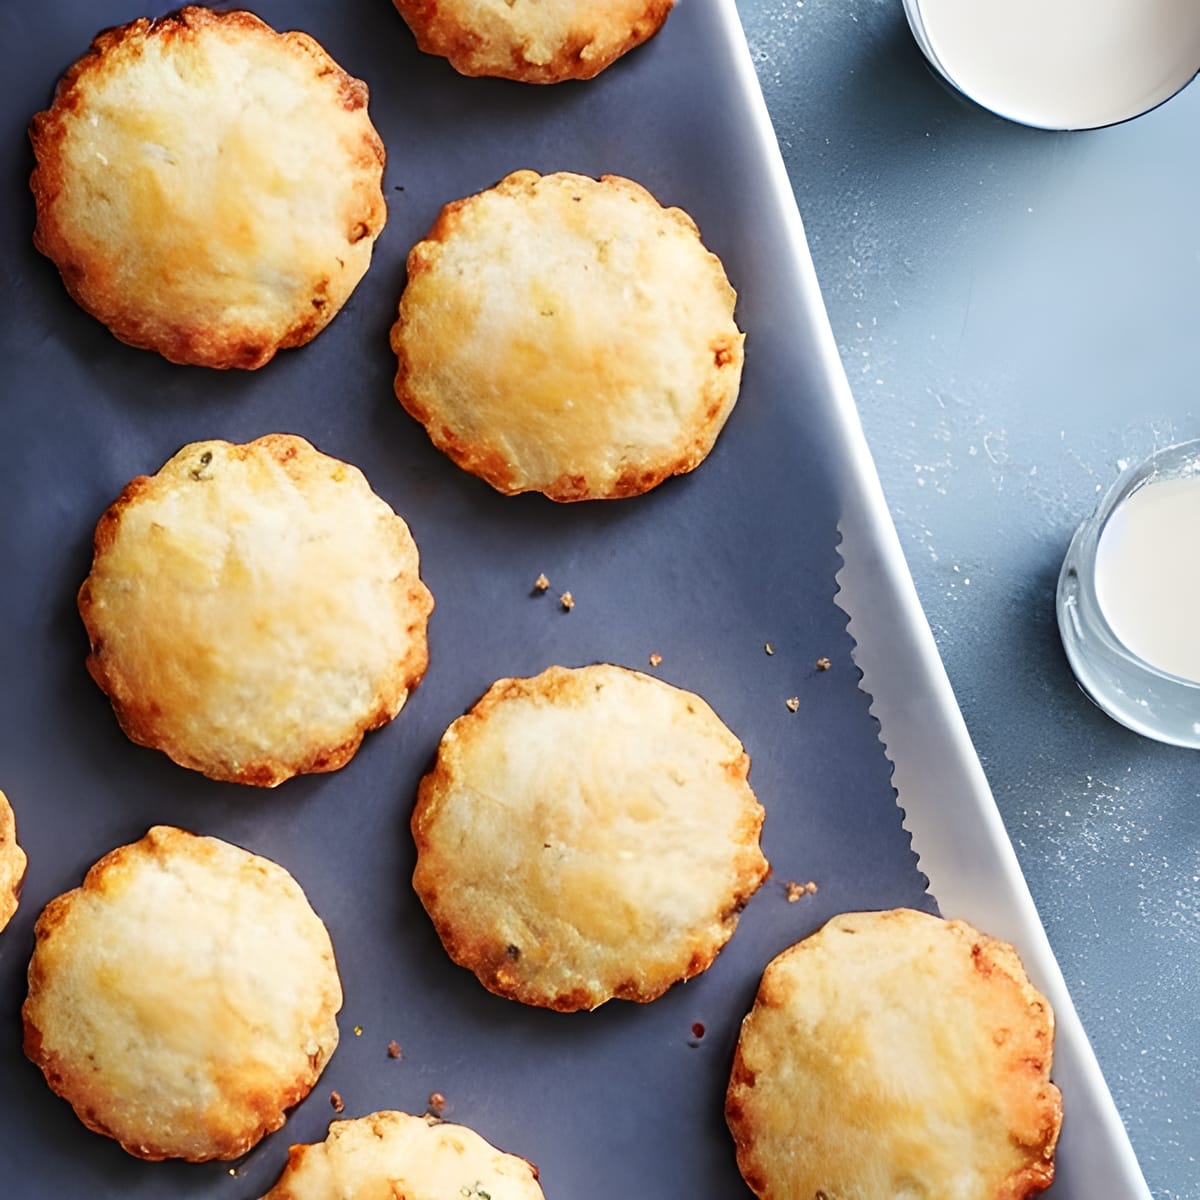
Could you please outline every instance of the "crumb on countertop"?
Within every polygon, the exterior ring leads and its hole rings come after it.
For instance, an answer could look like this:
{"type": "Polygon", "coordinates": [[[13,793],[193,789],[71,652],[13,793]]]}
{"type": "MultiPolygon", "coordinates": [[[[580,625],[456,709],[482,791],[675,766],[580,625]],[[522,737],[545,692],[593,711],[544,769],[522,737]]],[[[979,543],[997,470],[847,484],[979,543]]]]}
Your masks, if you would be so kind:
{"type": "Polygon", "coordinates": [[[661,654],[654,652],[649,655],[648,663],[652,667],[658,667],[663,661],[661,654]]]}
{"type": "Polygon", "coordinates": [[[764,651],[769,657],[775,654],[775,648],[774,644],[770,642],[766,642],[764,645],[764,651]]]}
{"type": "Polygon", "coordinates": [[[539,573],[533,584],[533,594],[541,594],[546,592],[550,586],[550,582],[547,576],[543,573],[539,573]]]}
{"type": "Polygon", "coordinates": [[[330,1092],[330,1103],[332,1108],[335,1113],[342,1113],[345,1106],[341,1094],[335,1090],[330,1092]]]}
{"type": "Polygon", "coordinates": [[[440,1118],[445,1111],[447,1103],[445,1096],[441,1093],[435,1091],[429,1095],[427,1111],[429,1115],[440,1118]]]}
{"type": "Polygon", "coordinates": [[[564,591],[560,598],[560,603],[563,610],[568,612],[572,610],[575,605],[575,601],[570,591],[564,591]]]}
{"type": "Polygon", "coordinates": [[[794,713],[797,712],[800,706],[800,701],[798,696],[792,696],[786,700],[786,706],[790,712],[794,713]]]}
{"type": "Polygon", "coordinates": [[[394,1040],[390,1040],[387,1045],[387,1056],[391,1059],[398,1059],[402,1058],[402,1049],[399,1043],[394,1040]]]}
{"type": "Polygon", "coordinates": [[[830,669],[832,665],[831,660],[826,656],[822,656],[816,659],[815,666],[817,671],[826,671],[830,669]]]}

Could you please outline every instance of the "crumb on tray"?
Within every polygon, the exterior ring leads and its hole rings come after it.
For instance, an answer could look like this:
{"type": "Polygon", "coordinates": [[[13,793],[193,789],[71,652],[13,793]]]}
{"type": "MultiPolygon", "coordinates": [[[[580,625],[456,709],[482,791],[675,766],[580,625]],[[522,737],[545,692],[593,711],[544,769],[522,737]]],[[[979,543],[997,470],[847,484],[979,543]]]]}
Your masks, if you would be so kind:
{"type": "Polygon", "coordinates": [[[793,880],[785,883],[785,893],[788,903],[795,903],[806,895],[815,894],[818,890],[818,885],[812,881],[802,883],[793,880]]]}

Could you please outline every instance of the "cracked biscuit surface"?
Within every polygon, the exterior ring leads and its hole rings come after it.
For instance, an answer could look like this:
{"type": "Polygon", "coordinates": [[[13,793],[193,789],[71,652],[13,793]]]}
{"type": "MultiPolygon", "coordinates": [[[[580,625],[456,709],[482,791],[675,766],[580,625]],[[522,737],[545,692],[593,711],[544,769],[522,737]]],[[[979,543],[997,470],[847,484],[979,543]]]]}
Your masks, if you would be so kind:
{"type": "Polygon", "coordinates": [[[97,524],[93,566],[79,593],[79,609],[92,644],[87,668],[110,700],[123,730],[133,741],[165,751],[175,761],[215,779],[272,787],[295,774],[337,770],[355,754],[365,732],[393,720],[424,673],[428,660],[426,626],[434,601],[419,577],[418,551],[405,522],[374,494],[359,469],[321,453],[299,436],[274,434],[240,445],[217,440],[186,445],[156,475],[131,481],[97,524]]]}
{"type": "Polygon", "coordinates": [[[434,766],[421,783],[411,824],[418,852],[413,884],[452,960],[473,971],[488,990],[524,1003],[564,1011],[595,1008],[614,996],[644,1003],[709,967],[736,927],[740,911],[769,870],[758,843],[764,813],[748,783],[749,759],[740,743],[702,698],[627,668],[599,664],[576,669],[553,667],[530,679],[502,679],[443,735],[434,766]]]}
{"type": "Polygon", "coordinates": [[[150,1160],[176,1158],[194,1161],[235,1158],[284,1123],[287,1110],[306,1096],[337,1045],[342,991],[328,933],[294,879],[279,865],[220,840],[157,825],[139,841],[110,851],[89,870],[81,886],[50,901],[38,919],[23,1014],[25,1052],[88,1128],[116,1139],[131,1155],[150,1160]]]}
{"type": "Polygon", "coordinates": [[[55,263],[71,296],[122,340],[180,363],[220,368],[259,368],[281,348],[302,345],[318,334],[341,308],[369,266],[373,244],[387,219],[381,184],[385,149],[367,114],[367,86],[342,70],[310,36],[299,32],[278,33],[249,12],[187,7],[154,21],[145,17],[97,35],[90,50],[62,77],[50,108],[33,116],[30,133],[37,164],[30,181],[38,217],[33,242],[55,263]]]}
{"type": "Polygon", "coordinates": [[[675,0],[437,0],[393,0],[396,7],[412,31],[422,52],[447,58],[456,70],[467,76],[495,76],[530,83],[544,84],[594,77],[622,55],[652,37],[666,21],[675,0]]]}
{"type": "Polygon", "coordinates": [[[379,1111],[355,1120],[334,1121],[324,1142],[292,1146],[283,1175],[262,1200],[453,1200],[461,1198],[496,1200],[544,1200],[536,1168],[522,1158],[500,1151],[468,1127],[395,1111],[379,1111]]]}
{"type": "Polygon", "coordinates": [[[1050,1078],[1054,1024],[1051,1005],[1030,985],[1014,947],[979,932],[966,923],[904,909],[840,915],[774,959],[764,973],[753,1008],[743,1023],[727,1095],[726,1112],[743,1178],[761,1200],[824,1196],[832,1200],[1022,1200],[1051,1185],[1062,1100],[1050,1078]]]}
{"type": "Polygon", "coordinates": [[[718,258],[704,247],[693,219],[678,208],[664,208],[641,185],[613,175],[596,180],[567,172],[542,176],[527,170],[514,172],[491,189],[445,206],[429,234],[409,252],[407,282],[390,339],[398,361],[395,392],[407,411],[424,425],[433,443],[459,465],[506,494],[538,490],[556,501],[620,498],[644,493],[672,475],[693,471],[707,456],[737,402],[745,340],[734,320],[735,295],[718,258]]]}

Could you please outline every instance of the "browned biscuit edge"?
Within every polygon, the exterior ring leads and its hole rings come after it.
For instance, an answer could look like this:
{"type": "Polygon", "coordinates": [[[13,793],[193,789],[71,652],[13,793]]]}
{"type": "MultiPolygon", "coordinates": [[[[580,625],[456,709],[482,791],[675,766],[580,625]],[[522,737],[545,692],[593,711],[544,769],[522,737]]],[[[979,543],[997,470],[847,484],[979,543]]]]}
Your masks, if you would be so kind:
{"type": "Polygon", "coordinates": [[[593,43],[589,35],[577,30],[563,42],[553,57],[545,63],[530,62],[515,45],[511,47],[507,64],[478,61],[480,51],[486,49],[486,39],[479,32],[468,29],[449,11],[453,6],[446,0],[393,0],[395,6],[413,34],[419,49],[429,55],[446,58],[458,73],[468,77],[497,77],[525,83],[543,85],[575,80],[584,81],[592,79],[629,51],[647,41],[662,28],[673,7],[674,0],[647,0],[643,15],[636,19],[623,39],[610,41],[603,54],[585,59],[582,52],[593,43]]]}

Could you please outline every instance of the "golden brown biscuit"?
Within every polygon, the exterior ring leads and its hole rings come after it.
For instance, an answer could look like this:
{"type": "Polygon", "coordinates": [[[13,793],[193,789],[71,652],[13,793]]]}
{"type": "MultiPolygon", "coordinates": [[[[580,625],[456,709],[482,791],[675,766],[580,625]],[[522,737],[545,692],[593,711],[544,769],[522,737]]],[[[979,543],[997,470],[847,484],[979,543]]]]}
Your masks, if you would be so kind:
{"type": "Polygon", "coordinates": [[[425,426],[433,442],[459,465],[506,494],[535,490],[559,501],[618,498],[643,493],[671,475],[692,471],[707,456],[736,401],[743,359],[743,338],[734,321],[735,294],[717,257],[704,248],[693,220],[677,208],[664,209],[644,188],[626,179],[518,171],[483,193],[446,205],[428,236],[408,256],[408,279],[390,341],[398,359],[396,394],[406,409],[425,426]]]}
{"type": "Polygon", "coordinates": [[[592,78],[614,61],[655,34],[666,20],[675,0],[526,0],[394,0],[395,5],[412,31],[422,52],[447,58],[456,70],[466,76],[493,76],[540,84],[592,78]]]}
{"type": "Polygon", "coordinates": [[[565,1011],[594,1008],[615,996],[644,1003],[707,968],[735,929],[740,911],[769,871],[758,840],[764,814],[747,781],[749,759],[738,740],[701,698],[638,672],[602,664],[576,669],[552,667],[532,679],[502,679],[463,717],[452,723],[441,741],[434,766],[421,783],[412,824],[418,855],[413,883],[452,960],[472,970],[490,991],[525,1003],[565,1011]]]}
{"type": "Polygon", "coordinates": [[[291,1146],[286,1169],[264,1200],[457,1200],[462,1197],[496,1200],[543,1200],[537,1169],[524,1159],[500,1151],[467,1127],[393,1111],[379,1111],[359,1119],[333,1122],[324,1143],[291,1146]]]}
{"type": "Polygon", "coordinates": [[[384,147],[367,114],[368,88],[344,72],[309,35],[297,32],[279,34],[249,12],[187,7],[157,20],[143,18],[97,35],[90,50],[63,76],[51,108],[34,116],[30,132],[37,164],[30,181],[37,207],[36,247],[55,262],[72,297],[126,343],[156,351],[172,361],[218,368],[263,366],[280,348],[302,345],[318,334],[341,308],[368,267],[374,241],[387,219],[381,187],[384,147]]]}
{"type": "Polygon", "coordinates": [[[28,858],[17,842],[15,818],[12,808],[3,791],[0,791],[0,931],[6,927],[17,910],[28,858]]]}
{"type": "Polygon", "coordinates": [[[948,921],[910,910],[842,915],[777,957],[765,970],[753,1009],[743,1023],[727,1097],[726,1113],[743,1177],[762,1200],[827,1197],[831,1200],[943,1200],[1020,1200],[1050,1186],[1061,1115],[1061,1094],[1049,1080],[1053,1049],[1053,1014],[1047,1001],[1030,985],[1015,950],[959,921],[948,921]]]}
{"type": "Polygon", "coordinates": [[[241,1154],[285,1122],[285,1111],[307,1095],[337,1044],[341,988],[328,933],[293,878],[281,866],[222,841],[159,825],[135,843],[117,848],[93,865],[80,887],[51,901],[39,917],[24,1009],[25,1052],[88,1128],[116,1139],[131,1154],[144,1159],[228,1160],[241,1154]]]}
{"type": "Polygon", "coordinates": [[[87,669],[109,697],[123,730],[135,742],[163,750],[175,761],[216,779],[272,787],[295,774],[336,770],[352,758],[365,732],[391,721],[422,677],[427,663],[426,623],[434,602],[418,575],[418,552],[405,523],[372,491],[359,469],[320,453],[301,437],[274,433],[240,446],[217,440],[187,445],[154,476],[134,478],[98,522],[92,571],[79,592],[79,608],[92,644],[87,669]]]}

